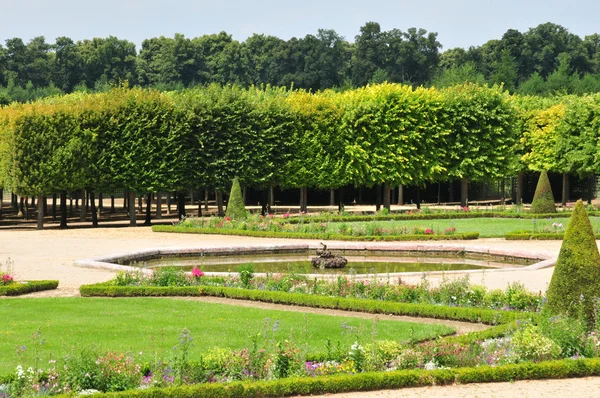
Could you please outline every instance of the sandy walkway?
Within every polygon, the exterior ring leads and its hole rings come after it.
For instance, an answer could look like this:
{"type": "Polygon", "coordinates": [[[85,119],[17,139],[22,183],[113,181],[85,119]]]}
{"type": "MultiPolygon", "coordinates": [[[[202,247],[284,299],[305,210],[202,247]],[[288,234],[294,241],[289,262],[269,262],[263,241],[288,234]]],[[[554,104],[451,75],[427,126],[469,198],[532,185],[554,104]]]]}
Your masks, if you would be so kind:
{"type": "MultiPolygon", "coordinates": [[[[109,271],[78,268],[72,265],[75,260],[142,249],[161,247],[218,246],[248,245],[255,243],[266,243],[261,238],[163,234],[152,233],[149,227],[132,228],[76,228],[65,230],[52,229],[39,231],[26,229],[12,230],[0,229],[0,262],[4,263],[8,257],[14,262],[14,269],[19,279],[58,279],[60,283],[59,289],[50,295],[57,296],[73,296],[78,294],[78,287],[82,284],[106,281],[114,275],[109,271]]],[[[600,378],[588,378],[551,381],[530,381],[514,383],[480,384],[464,386],[438,387],[339,395],[349,397],[422,397],[432,395],[442,397],[478,396],[483,397],[548,397],[566,395],[573,397],[600,397],[600,378]]],[[[471,280],[475,283],[482,283],[491,288],[504,288],[509,282],[520,281],[529,289],[535,291],[544,290],[551,279],[552,269],[535,271],[487,273],[483,272],[472,275],[471,280]]],[[[538,252],[543,251],[553,255],[559,254],[560,241],[536,241],[513,242],[500,239],[482,239],[468,243],[506,249],[520,248],[538,252]]],[[[307,242],[281,239],[269,239],[269,243],[307,242]]],[[[420,277],[406,278],[406,280],[417,282],[420,277]]],[[[429,277],[433,282],[441,277],[429,277]]]]}

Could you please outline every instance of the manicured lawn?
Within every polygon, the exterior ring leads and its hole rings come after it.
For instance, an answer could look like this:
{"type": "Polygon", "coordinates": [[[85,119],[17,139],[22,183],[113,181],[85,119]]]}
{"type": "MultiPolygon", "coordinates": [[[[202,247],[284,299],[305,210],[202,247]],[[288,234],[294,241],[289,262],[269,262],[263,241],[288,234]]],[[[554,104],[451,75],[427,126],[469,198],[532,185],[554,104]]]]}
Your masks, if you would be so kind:
{"type": "Polygon", "coordinates": [[[63,358],[65,354],[94,345],[102,350],[134,353],[149,361],[157,354],[168,359],[178,343],[178,338],[184,328],[189,329],[193,337],[192,358],[213,347],[242,348],[251,346],[251,336],[268,334],[268,339],[287,340],[292,339],[298,347],[308,343],[311,351],[324,352],[327,336],[335,344],[338,340],[348,347],[357,338],[364,343],[377,339],[404,341],[411,337],[419,339],[452,333],[452,328],[439,325],[430,325],[392,321],[374,321],[348,317],[341,317],[249,308],[174,299],[146,298],[112,299],[80,298],[64,298],[32,299],[20,299],[0,300],[0,375],[12,373],[19,362],[19,354],[23,357],[27,365],[33,364],[36,357],[44,365],[50,360],[63,358]],[[347,325],[358,329],[358,336],[347,328],[341,326],[347,325]]]}
{"type": "MultiPolygon", "coordinates": [[[[524,230],[542,232],[564,232],[570,218],[536,219],[480,218],[471,218],[469,219],[463,219],[421,220],[383,221],[371,222],[372,226],[384,228],[398,228],[405,227],[411,229],[414,227],[427,228],[432,228],[436,234],[442,233],[448,228],[456,228],[456,233],[475,232],[480,232],[480,238],[491,237],[504,237],[504,234],[519,230],[524,230]],[[562,223],[564,228],[560,229],[556,229],[551,225],[554,223],[562,223]]],[[[360,226],[364,228],[365,222],[335,222],[329,224],[327,231],[332,232],[338,231],[341,226],[345,225],[349,227],[355,228],[360,226]]],[[[600,232],[600,217],[589,217],[595,232],[600,232]]]]}

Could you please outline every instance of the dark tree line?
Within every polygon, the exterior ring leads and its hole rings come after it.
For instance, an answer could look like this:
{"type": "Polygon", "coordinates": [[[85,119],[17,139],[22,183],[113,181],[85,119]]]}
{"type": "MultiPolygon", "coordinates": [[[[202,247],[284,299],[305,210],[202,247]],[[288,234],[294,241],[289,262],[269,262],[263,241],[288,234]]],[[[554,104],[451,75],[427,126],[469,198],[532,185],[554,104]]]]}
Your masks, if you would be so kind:
{"type": "Polygon", "coordinates": [[[595,34],[581,38],[561,26],[550,23],[542,24],[523,33],[510,29],[500,39],[492,40],[478,47],[448,49],[444,53],[435,33],[417,29],[383,31],[377,22],[367,22],[351,43],[334,31],[321,29],[317,33],[285,41],[273,36],[255,34],[241,43],[225,32],[192,38],[177,34],[172,38],[161,37],[144,40],[138,52],[132,42],[114,37],[75,41],[67,37],[58,37],[52,45],[42,35],[26,43],[20,38],[7,39],[0,47],[0,105],[16,100],[22,102],[54,94],[78,91],[105,91],[112,85],[127,81],[132,86],[153,87],[164,91],[214,83],[222,84],[283,86],[314,90],[360,87],[368,83],[392,82],[441,87],[468,81],[484,84],[503,83],[508,90],[525,94],[580,93],[600,91],[600,35],[595,34]]]}

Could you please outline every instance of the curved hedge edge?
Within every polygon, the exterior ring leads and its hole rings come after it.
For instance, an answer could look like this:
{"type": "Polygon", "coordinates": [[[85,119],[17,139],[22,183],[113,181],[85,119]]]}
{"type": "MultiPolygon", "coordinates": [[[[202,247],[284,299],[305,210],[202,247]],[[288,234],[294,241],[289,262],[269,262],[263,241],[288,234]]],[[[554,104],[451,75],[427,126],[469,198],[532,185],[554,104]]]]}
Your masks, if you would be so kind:
{"type": "Polygon", "coordinates": [[[37,281],[29,281],[19,282],[4,286],[0,286],[0,296],[16,296],[40,291],[53,290],[58,287],[59,281],[57,280],[41,280],[37,281]]]}
{"type": "Polygon", "coordinates": [[[204,228],[184,227],[180,226],[158,225],[153,225],[152,232],[186,233],[243,236],[256,237],[302,239],[336,240],[345,241],[410,241],[467,240],[471,240],[479,238],[479,232],[471,232],[459,234],[445,235],[430,235],[418,234],[387,236],[351,236],[347,235],[323,233],[324,234],[312,233],[278,232],[270,231],[256,231],[232,229],[204,228]]]}
{"type": "Polygon", "coordinates": [[[320,296],[307,294],[245,289],[215,286],[175,287],[138,286],[113,286],[105,284],[97,284],[93,285],[84,285],[79,288],[82,297],[99,296],[103,297],[196,296],[209,296],[283,304],[361,312],[412,316],[482,323],[491,325],[504,324],[515,320],[534,316],[533,314],[514,311],[502,311],[483,308],[457,307],[423,304],[389,302],[374,300],[334,297],[320,296]]]}
{"type": "Polygon", "coordinates": [[[535,363],[514,364],[495,367],[482,366],[466,368],[429,370],[409,370],[361,373],[353,375],[343,375],[287,378],[269,381],[216,383],[164,388],[153,388],[101,394],[95,395],[109,398],[126,396],[140,398],[165,396],[175,398],[207,397],[216,398],[230,398],[239,397],[244,398],[289,396],[376,390],[449,385],[456,383],[463,384],[498,382],[510,382],[520,380],[534,380],[557,379],[596,376],[600,376],[600,358],[591,359],[568,359],[535,363]]]}

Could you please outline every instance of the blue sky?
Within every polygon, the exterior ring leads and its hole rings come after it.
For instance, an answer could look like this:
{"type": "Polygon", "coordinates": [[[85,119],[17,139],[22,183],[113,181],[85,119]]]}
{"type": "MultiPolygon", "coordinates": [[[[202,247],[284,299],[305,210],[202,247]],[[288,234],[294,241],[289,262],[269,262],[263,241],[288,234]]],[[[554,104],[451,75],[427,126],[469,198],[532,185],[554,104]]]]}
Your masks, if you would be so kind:
{"type": "Polygon", "coordinates": [[[78,40],[111,35],[134,42],[139,48],[143,39],[160,36],[172,37],[176,33],[183,33],[187,38],[225,31],[233,35],[234,39],[242,41],[254,33],[273,35],[285,39],[316,33],[319,28],[333,29],[350,41],[359,33],[359,29],[367,21],[379,22],[384,30],[396,28],[404,31],[411,27],[421,28],[438,33],[438,39],[446,49],[482,44],[491,39],[499,38],[508,29],[517,29],[522,32],[541,23],[552,22],[562,25],[581,37],[594,33],[600,33],[600,25],[597,21],[600,14],[600,1],[586,0],[449,0],[409,1],[303,0],[294,2],[270,0],[241,1],[143,0],[0,0],[0,43],[11,37],[19,37],[27,41],[36,36],[44,35],[49,42],[54,42],[56,37],[65,36],[78,40]]]}

